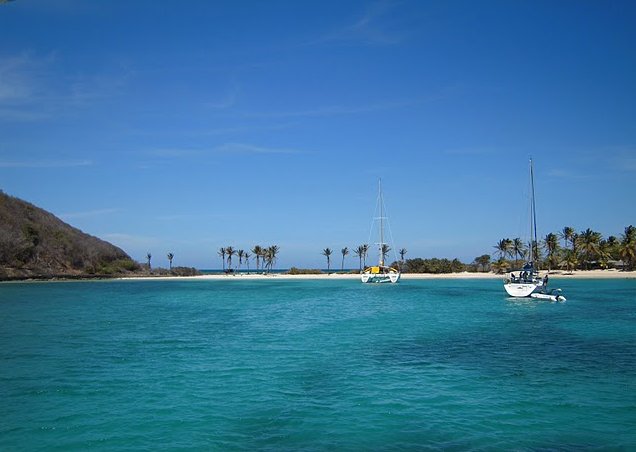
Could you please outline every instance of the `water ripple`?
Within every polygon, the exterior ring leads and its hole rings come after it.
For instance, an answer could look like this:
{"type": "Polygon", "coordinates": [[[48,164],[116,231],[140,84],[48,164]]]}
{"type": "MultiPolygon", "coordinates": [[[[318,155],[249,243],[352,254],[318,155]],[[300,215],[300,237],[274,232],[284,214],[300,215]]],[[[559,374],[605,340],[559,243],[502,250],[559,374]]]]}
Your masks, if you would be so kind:
{"type": "Polygon", "coordinates": [[[350,281],[115,282],[7,285],[0,292],[0,398],[0,449],[117,449],[182,448],[266,450],[451,449],[577,450],[594,449],[628,450],[636,447],[636,346],[636,316],[633,309],[636,287],[632,281],[597,282],[603,290],[590,291],[589,282],[569,281],[567,304],[510,302],[501,292],[498,281],[452,281],[406,281],[398,286],[366,286],[350,281]]]}

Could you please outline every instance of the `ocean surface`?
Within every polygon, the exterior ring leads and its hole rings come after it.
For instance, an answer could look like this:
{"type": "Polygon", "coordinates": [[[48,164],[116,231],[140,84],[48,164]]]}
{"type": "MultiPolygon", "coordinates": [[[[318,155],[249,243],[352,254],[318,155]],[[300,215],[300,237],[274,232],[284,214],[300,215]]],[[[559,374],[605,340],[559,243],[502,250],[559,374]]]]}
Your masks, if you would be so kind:
{"type": "Polygon", "coordinates": [[[12,283],[0,285],[0,450],[161,450],[166,449],[257,450],[636,450],[636,280],[555,280],[569,299],[564,304],[506,299],[500,280],[406,280],[396,285],[364,285],[356,281],[241,280],[237,277],[224,281],[131,281],[12,283]]]}

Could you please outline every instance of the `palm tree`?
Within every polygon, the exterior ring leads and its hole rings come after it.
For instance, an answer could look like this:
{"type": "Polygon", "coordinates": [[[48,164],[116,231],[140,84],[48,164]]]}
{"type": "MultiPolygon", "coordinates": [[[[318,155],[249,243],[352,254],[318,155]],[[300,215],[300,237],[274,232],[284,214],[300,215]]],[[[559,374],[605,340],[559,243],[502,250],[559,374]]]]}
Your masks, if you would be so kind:
{"type": "Polygon", "coordinates": [[[518,267],[518,257],[524,255],[526,250],[524,246],[523,242],[521,238],[518,237],[512,240],[512,242],[511,249],[514,254],[515,258],[515,267],[518,267]]]}
{"type": "Polygon", "coordinates": [[[229,271],[233,270],[232,269],[232,264],[231,266],[232,258],[235,254],[236,256],[236,250],[234,250],[232,246],[228,246],[225,250],[226,251],[227,259],[227,266],[229,271]]]}
{"type": "Polygon", "coordinates": [[[625,228],[624,233],[623,235],[622,233],[622,239],[627,241],[630,242],[636,242],[636,228],[632,225],[630,225],[625,228]]]}
{"type": "Polygon", "coordinates": [[[264,248],[261,254],[261,268],[263,268],[263,266],[268,266],[266,265],[268,261],[267,261],[269,254],[269,250],[268,252],[269,246],[268,248],[264,248]]]}
{"type": "Polygon", "coordinates": [[[223,248],[223,247],[219,249],[218,254],[221,258],[222,256],[223,271],[225,271],[225,264],[226,248],[223,248]]]}
{"type": "Polygon", "coordinates": [[[616,260],[620,258],[619,254],[619,250],[620,242],[616,236],[611,235],[607,239],[605,244],[607,253],[609,254],[609,259],[616,260]]]}
{"type": "Polygon", "coordinates": [[[147,260],[148,270],[151,271],[151,260],[152,256],[150,252],[148,252],[146,258],[147,256],[147,260]]]}
{"type": "Polygon", "coordinates": [[[624,265],[624,269],[629,270],[633,270],[636,259],[636,245],[633,243],[622,241],[620,247],[620,256],[623,261],[624,265]]]}
{"type": "Polygon", "coordinates": [[[539,242],[534,240],[530,240],[532,241],[528,243],[528,247],[532,249],[532,253],[534,261],[534,263],[538,263],[541,262],[541,258],[542,260],[540,249],[539,242]]]}
{"type": "Polygon", "coordinates": [[[404,255],[407,254],[407,249],[405,248],[403,248],[398,251],[398,252],[400,256],[400,266],[403,266],[404,262],[404,255]]]}
{"type": "Polygon", "coordinates": [[[570,249],[566,249],[564,254],[564,258],[560,265],[565,266],[567,271],[570,272],[577,267],[578,263],[577,255],[575,251],[570,249]]]}
{"type": "Polygon", "coordinates": [[[259,269],[259,260],[262,256],[263,252],[263,248],[259,245],[255,245],[252,249],[252,253],[253,253],[256,259],[256,271],[260,270],[259,269]]]}
{"type": "Polygon", "coordinates": [[[477,268],[481,267],[483,271],[487,271],[486,270],[490,265],[490,259],[491,259],[490,255],[486,254],[485,254],[475,258],[474,262],[477,264],[477,268]]]}
{"type": "Polygon", "coordinates": [[[575,233],[573,233],[571,237],[571,250],[575,256],[576,258],[577,266],[578,268],[579,258],[579,246],[581,241],[580,238],[579,234],[575,233]]]}
{"type": "Polygon", "coordinates": [[[552,264],[554,260],[555,254],[559,247],[558,238],[554,233],[550,233],[546,235],[544,241],[544,245],[547,252],[548,271],[551,271],[552,264]]]}
{"type": "Polygon", "coordinates": [[[631,225],[627,227],[626,226],[624,234],[621,235],[621,239],[619,249],[620,256],[623,261],[624,265],[624,269],[632,270],[636,261],[636,228],[631,225]]]}
{"type": "Polygon", "coordinates": [[[279,252],[279,247],[276,245],[272,245],[263,251],[263,261],[266,262],[266,266],[269,270],[267,271],[271,271],[274,264],[276,260],[278,252],[279,252]]]}
{"type": "Polygon", "coordinates": [[[344,266],[345,256],[349,254],[349,250],[348,247],[345,247],[341,249],[342,257],[343,255],[342,260],[341,271],[344,271],[344,266]]]}
{"type": "Polygon", "coordinates": [[[398,251],[398,252],[400,256],[400,260],[403,261],[404,261],[404,255],[407,254],[407,249],[405,248],[403,248],[398,251]]]}
{"type": "Polygon", "coordinates": [[[381,254],[382,260],[381,258],[382,264],[382,265],[386,265],[385,263],[385,259],[391,250],[391,248],[386,244],[382,244],[381,249],[381,254]]]}
{"type": "Polygon", "coordinates": [[[585,256],[584,260],[586,265],[586,269],[590,270],[589,269],[589,264],[592,259],[598,254],[600,241],[602,237],[601,234],[588,228],[580,233],[579,237],[582,250],[585,256]]]}
{"type": "Polygon", "coordinates": [[[574,228],[567,226],[562,229],[562,230],[559,234],[559,235],[564,241],[564,247],[567,248],[568,241],[572,241],[572,245],[574,242],[574,238],[575,232],[574,228]]]}
{"type": "MultiPolygon", "coordinates": [[[[609,264],[609,260],[612,259],[612,252],[614,248],[610,243],[609,238],[608,240],[602,239],[599,244],[597,255],[599,264],[599,267],[603,269],[607,269],[609,264]]],[[[615,238],[616,237],[610,237],[615,238]]]]}
{"type": "Polygon", "coordinates": [[[355,255],[359,257],[359,270],[362,271],[362,260],[364,256],[365,250],[363,245],[360,245],[353,251],[355,255]]]}
{"type": "Polygon", "coordinates": [[[363,264],[366,269],[366,259],[368,255],[369,247],[369,245],[367,244],[363,244],[362,246],[364,250],[363,255],[363,264]]]}
{"type": "Polygon", "coordinates": [[[506,238],[501,240],[493,247],[498,251],[500,260],[505,259],[505,257],[509,254],[512,242],[510,239],[506,238]]]}
{"type": "Polygon", "coordinates": [[[169,261],[169,268],[171,271],[172,267],[172,261],[174,257],[174,254],[172,252],[168,252],[167,255],[167,257],[169,261]]]}
{"type": "Polygon", "coordinates": [[[514,255],[513,244],[514,246],[514,241],[508,238],[506,238],[507,246],[507,254],[512,260],[512,258],[514,255]]]}
{"type": "Polygon", "coordinates": [[[249,260],[251,256],[248,252],[246,252],[244,254],[244,258],[247,266],[247,270],[249,274],[250,269],[249,264],[249,260]]]}
{"type": "Polygon", "coordinates": [[[332,253],[332,251],[330,248],[326,248],[322,251],[322,255],[324,255],[327,259],[327,268],[329,274],[330,268],[330,257],[332,253]]]}
{"type": "Polygon", "coordinates": [[[240,248],[237,252],[237,253],[239,260],[238,270],[240,273],[240,268],[242,264],[245,252],[241,249],[240,248]]]}

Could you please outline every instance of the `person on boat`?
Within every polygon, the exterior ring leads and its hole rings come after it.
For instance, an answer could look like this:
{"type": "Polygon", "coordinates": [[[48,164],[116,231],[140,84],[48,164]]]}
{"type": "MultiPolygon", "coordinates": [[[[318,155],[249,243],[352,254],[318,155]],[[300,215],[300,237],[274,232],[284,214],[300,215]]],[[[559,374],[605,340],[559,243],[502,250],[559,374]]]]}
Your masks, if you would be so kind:
{"type": "Polygon", "coordinates": [[[547,286],[549,277],[548,276],[547,274],[546,274],[543,280],[543,285],[546,286],[547,286]]]}

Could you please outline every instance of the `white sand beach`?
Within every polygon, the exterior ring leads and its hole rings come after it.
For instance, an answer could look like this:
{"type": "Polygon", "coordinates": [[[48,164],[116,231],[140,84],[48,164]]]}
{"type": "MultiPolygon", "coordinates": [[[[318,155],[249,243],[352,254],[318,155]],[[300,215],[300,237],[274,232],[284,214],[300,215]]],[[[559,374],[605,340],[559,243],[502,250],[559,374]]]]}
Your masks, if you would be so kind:
{"type": "MultiPolygon", "coordinates": [[[[273,279],[288,280],[338,280],[359,279],[359,274],[349,274],[334,273],[294,275],[275,273],[270,274],[238,273],[236,274],[213,274],[194,276],[177,277],[173,276],[143,277],[127,277],[118,279],[125,280],[238,280],[269,280],[273,279]]],[[[610,270],[576,270],[571,272],[559,271],[549,272],[550,278],[561,279],[636,279],[636,271],[626,272],[612,269],[610,270]]],[[[401,276],[401,280],[434,279],[502,279],[505,275],[492,273],[461,272],[461,273],[432,274],[414,273],[406,273],[401,276]]],[[[541,275],[548,273],[542,270],[541,275]]]]}

